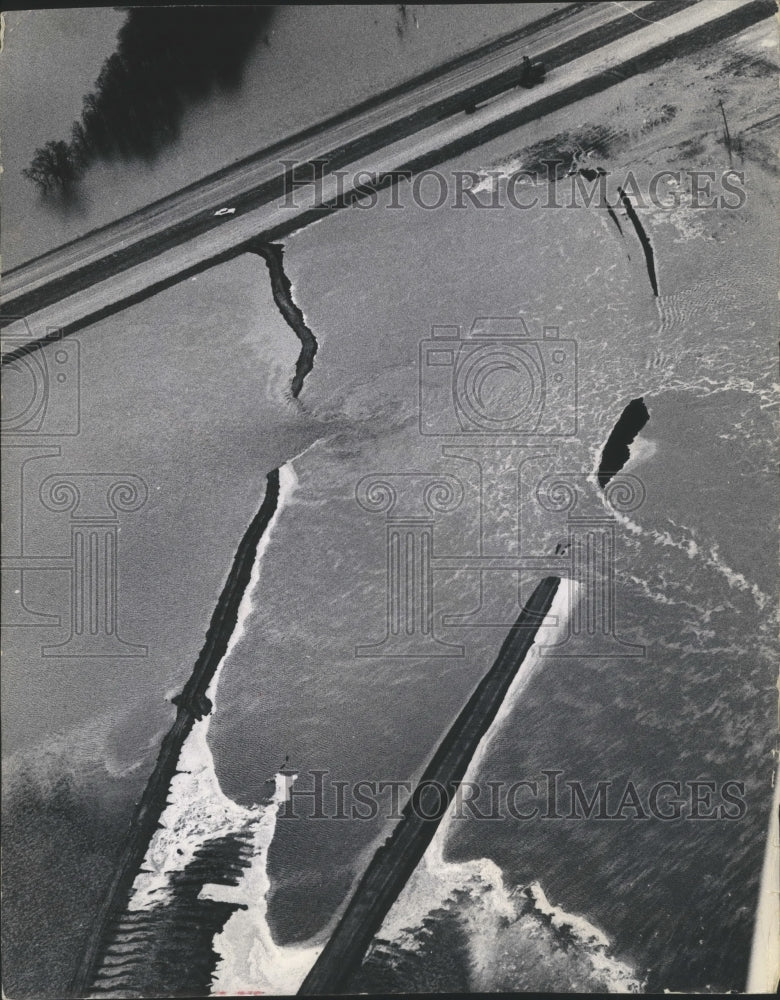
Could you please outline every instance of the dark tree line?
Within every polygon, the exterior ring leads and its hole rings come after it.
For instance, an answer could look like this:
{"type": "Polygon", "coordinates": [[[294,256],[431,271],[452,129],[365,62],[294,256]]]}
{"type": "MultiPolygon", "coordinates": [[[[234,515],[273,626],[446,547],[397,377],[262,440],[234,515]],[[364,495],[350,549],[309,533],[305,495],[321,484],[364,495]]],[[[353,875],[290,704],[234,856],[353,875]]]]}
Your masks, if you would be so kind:
{"type": "Polygon", "coordinates": [[[183,115],[189,105],[205,98],[216,89],[229,90],[239,87],[248,57],[260,39],[268,43],[267,29],[275,7],[263,6],[145,7],[130,8],[117,37],[117,50],[104,62],[93,91],[84,97],[81,119],[73,124],[69,140],[50,141],[37,150],[25,174],[45,192],[63,191],[74,186],[87,168],[98,159],[154,159],[161,149],[178,138],[183,115]]]}

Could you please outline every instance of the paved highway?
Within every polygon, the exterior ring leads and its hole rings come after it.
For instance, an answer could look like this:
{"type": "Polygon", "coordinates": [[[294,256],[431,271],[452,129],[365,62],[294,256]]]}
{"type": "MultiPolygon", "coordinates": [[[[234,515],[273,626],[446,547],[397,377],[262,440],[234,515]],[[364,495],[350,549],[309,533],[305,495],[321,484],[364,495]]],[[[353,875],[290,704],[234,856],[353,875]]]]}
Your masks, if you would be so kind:
{"type": "Polygon", "coordinates": [[[115,267],[152,256],[161,248],[225,223],[226,219],[215,214],[222,207],[233,207],[238,212],[280,196],[285,159],[302,163],[325,159],[332,170],[354,158],[463,110],[470,101],[484,100],[517,83],[522,55],[543,55],[551,68],[612,38],[634,31],[645,23],[640,18],[660,19],[680,8],[680,3],[632,2],[624,6],[611,4],[575,5],[501,39],[385,95],[290,138],[112,224],[8,272],[4,279],[4,300],[8,309],[16,308],[20,314],[51,300],[77,272],[83,278],[94,277],[94,267],[115,267]]]}
{"type": "Polygon", "coordinates": [[[20,346],[70,333],[240,252],[250,240],[281,238],[320,214],[310,205],[284,205],[284,159],[303,165],[319,159],[327,163],[320,202],[332,201],[339,191],[333,170],[344,170],[350,177],[364,169],[383,173],[424,169],[671,57],[685,44],[712,41],[772,14],[770,0],[699,0],[693,3],[649,1],[620,4],[577,5],[560,12],[449,67],[444,72],[335,119],[318,130],[303,133],[130,216],[10,272],[4,279],[3,314],[10,343],[2,356],[5,363],[20,346]],[[548,68],[547,80],[528,91],[516,86],[523,55],[543,59],[548,68]],[[218,215],[220,208],[235,208],[235,213],[218,215]],[[483,101],[472,115],[462,112],[483,101]]]}

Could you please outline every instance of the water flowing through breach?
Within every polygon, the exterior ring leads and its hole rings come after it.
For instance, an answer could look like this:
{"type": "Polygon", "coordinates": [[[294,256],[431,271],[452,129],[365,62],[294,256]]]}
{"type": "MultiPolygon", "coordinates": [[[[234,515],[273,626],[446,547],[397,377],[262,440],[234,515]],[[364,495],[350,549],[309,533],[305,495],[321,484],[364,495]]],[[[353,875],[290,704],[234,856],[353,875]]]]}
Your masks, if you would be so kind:
{"type": "MultiPolygon", "coordinates": [[[[550,976],[584,982],[592,988],[613,991],[637,991],[642,985],[629,966],[611,956],[608,937],[584,918],[568,913],[549,902],[539,881],[512,889],[505,884],[502,871],[488,858],[453,864],[445,860],[445,846],[455,821],[454,810],[444,819],[431,844],[387,918],[360,972],[352,978],[351,989],[381,991],[390,988],[423,989],[431,986],[430,975],[439,963],[458,974],[458,954],[466,955],[459,980],[449,982],[452,987],[489,990],[522,988],[523,960],[530,956],[550,976]],[[452,951],[452,934],[461,936],[461,949],[452,951]],[[510,954],[519,956],[515,963],[507,958],[510,954]]],[[[264,991],[287,995],[297,991],[321,950],[313,944],[281,947],[275,943],[268,924],[267,895],[270,885],[267,870],[267,851],[273,837],[277,812],[287,789],[281,788],[255,824],[255,858],[234,888],[208,887],[201,895],[224,904],[232,901],[246,908],[234,911],[212,943],[219,960],[212,982],[212,994],[264,991]]],[[[524,689],[542,664],[541,650],[534,644],[514,678],[496,716],[469,763],[464,780],[476,780],[490,744],[520,702],[524,689]]],[[[576,585],[564,580],[546,617],[545,632],[564,628],[576,585]]]]}
{"type": "MultiPolygon", "coordinates": [[[[456,804],[444,819],[424,857],[387,918],[352,986],[355,992],[403,989],[413,992],[458,991],[497,992],[575,990],[590,992],[640,992],[643,984],[630,965],[613,956],[608,937],[583,916],[569,913],[549,901],[539,880],[524,886],[509,886],[499,865],[487,858],[458,862],[446,860],[446,845],[456,823],[461,822],[456,804]]],[[[516,676],[493,723],[481,741],[464,777],[464,782],[477,782],[490,744],[519,705],[530,680],[543,665],[543,653],[535,642],[516,676]]],[[[545,620],[545,643],[555,643],[558,634],[567,628],[568,613],[577,597],[577,585],[564,579],[545,620]]]]}
{"type": "Polygon", "coordinates": [[[561,582],[558,576],[548,576],[537,584],[503,643],[497,657],[437,746],[391,834],[377,850],[357,885],[316,964],[301,986],[301,995],[342,993],[348,988],[350,978],[359,969],[373,938],[428,849],[451,802],[457,802],[456,791],[478,751],[480,742],[500,714],[513,680],[522,669],[533,646],[537,631],[547,617],[561,582]]]}
{"type": "MultiPolygon", "coordinates": [[[[269,801],[247,808],[234,803],[220,789],[207,739],[210,717],[196,721],[181,754],[160,825],[150,843],[124,915],[119,919],[94,983],[92,996],[135,995],[186,990],[197,995],[235,995],[241,992],[295,994],[322,949],[317,943],[281,947],[275,942],[268,922],[268,851],[274,836],[278,812],[295,776],[278,774],[269,801]]],[[[453,864],[445,860],[445,844],[455,821],[453,812],[444,819],[426,853],[390,913],[354,982],[370,990],[372,980],[385,987],[397,977],[409,989],[436,968],[426,953],[439,946],[439,960],[453,967],[451,934],[458,933],[466,946],[461,988],[492,990],[523,987],[525,962],[531,954],[540,969],[606,990],[637,990],[641,985],[629,967],[611,956],[608,938],[584,918],[569,914],[548,901],[540,882],[509,889],[499,868],[487,858],[453,864]]],[[[532,676],[542,665],[541,650],[534,644],[515,676],[496,716],[470,761],[464,780],[476,779],[491,741],[517,707],[532,676]]],[[[213,701],[223,664],[244,632],[269,535],[268,530],[258,551],[233,637],[207,692],[213,701]]],[[[549,611],[545,631],[564,628],[575,585],[564,581],[549,611]]],[[[288,465],[280,471],[280,501],[270,529],[295,488],[295,475],[288,465]]]]}

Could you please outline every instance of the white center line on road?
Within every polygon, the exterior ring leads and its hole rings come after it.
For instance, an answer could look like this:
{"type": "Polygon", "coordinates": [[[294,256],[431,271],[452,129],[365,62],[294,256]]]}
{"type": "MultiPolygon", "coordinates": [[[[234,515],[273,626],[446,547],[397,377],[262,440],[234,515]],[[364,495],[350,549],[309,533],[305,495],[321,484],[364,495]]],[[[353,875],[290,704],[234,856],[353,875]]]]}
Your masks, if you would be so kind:
{"type": "MultiPolygon", "coordinates": [[[[339,176],[325,174],[317,196],[320,205],[352,190],[343,180],[364,171],[391,174],[419,164],[427,157],[430,162],[442,162],[464,149],[517,126],[605,88],[644,69],[654,58],[667,58],[669,47],[689,38],[711,39],[714,34],[734,31],[768,15],[764,0],[702,0],[694,5],[566,64],[531,91],[510,91],[469,115],[456,114],[343,167],[339,176]]],[[[226,219],[221,225],[43,308],[6,328],[4,334],[10,338],[38,341],[52,337],[52,331],[72,332],[237,253],[251,240],[294,231],[303,214],[313,205],[286,205],[277,201],[226,219]]]]}
{"type": "Polygon", "coordinates": [[[124,269],[116,259],[158,239],[170,241],[144,254],[147,258],[214,225],[213,220],[220,206],[245,204],[254,197],[254,207],[275,197],[266,190],[282,180],[285,161],[301,164],[322,161],[335,168],[350,158],[349,149],[356,155],[376,149],[461,110],[468,94],[477,95],[475,104],[517,84],[522,55],[553,57],[558,52],[558,62],[568,59],[567,50],[596,47],[606,31],[623,34],[637,29],[625,11],[656,9],[662,17],[675,10],[663,0],[631,0],[618,11],[610,3],[597,3],[557,14],[550,23],[545,19],[490,45],[487,52],[478,51],[418,83],[410,80],[407,91],[391,92],[258,153],[119,220],[14,269],[3,276],[5,313],[11,313],[18,301],[17,316],[30,310],[21,303],[35,292],[91,266],[116,271],[124,269]],[[173,230],[186,230],[177,238],[173,230]]]}

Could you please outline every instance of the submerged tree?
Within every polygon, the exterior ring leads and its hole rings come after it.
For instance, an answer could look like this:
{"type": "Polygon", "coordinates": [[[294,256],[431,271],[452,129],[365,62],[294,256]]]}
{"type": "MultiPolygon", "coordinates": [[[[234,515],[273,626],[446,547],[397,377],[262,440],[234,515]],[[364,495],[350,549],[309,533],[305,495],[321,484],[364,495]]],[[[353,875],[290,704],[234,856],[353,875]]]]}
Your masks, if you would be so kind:
{"type": "Polygon", "coordinates": [[[32,161],[23,173],[46,193],[70,189],[96,159],[154,159],[161,149],[178,138],[183,116],[188,106],[209,96],[216,89],[230,90],[240,86],[246,62],[255,45],[264,37],[274,9],[271,5],[236,7],[131,7],[117,36],[117,50],[104,62],[93,91],[84,98],[81,120],[73,124],[70,140],[50,141],[36,151],[32,161]]]}
{"type": "Polygon", "coordinates": [[[23,171],[24,175],[39,185],[44,192],[48,192],[56,188],[64,189],[72,185],[80,175],[81,171],[79,162],[72,145],[62,140],[48,142],[42,147],[37,149],[29,167],[23,171]]]}

